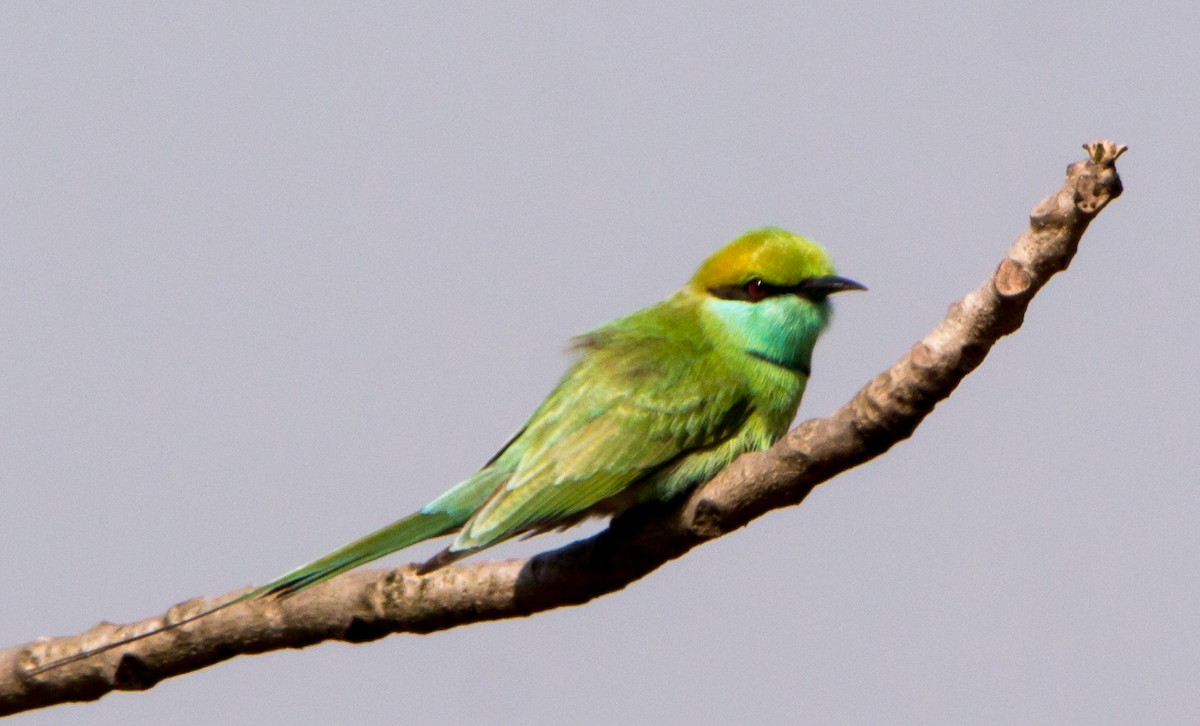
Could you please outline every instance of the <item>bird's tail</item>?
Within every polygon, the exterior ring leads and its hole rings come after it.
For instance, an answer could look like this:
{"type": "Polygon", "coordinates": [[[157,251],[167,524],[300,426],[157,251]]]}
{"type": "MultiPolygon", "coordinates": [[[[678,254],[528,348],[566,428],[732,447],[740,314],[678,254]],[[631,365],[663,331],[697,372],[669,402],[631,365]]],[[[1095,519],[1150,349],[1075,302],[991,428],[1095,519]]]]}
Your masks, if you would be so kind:
{"type": "Polygon", "coordinates": [[[461,525],[457,517],[445,512],[422,512],[415,513],[294,570],[264,585],[196,613],[145,632],[130,636],[41,665],[30,672],[34,675],[64,666],[141,640],[157,634],[175,629],[230,607],[250,600],[266,598],[283,598],[349,570],[395,551],[454,529],[461,525]]]}
{"type": "Polygon", "coordinates": [[[259,595],[259,590],[255,589],[229,600],[178,620],[159,626],[148,631],[107,643],[101,646],[81,651],[40,665],[30,671],[30,675],[36,675],[80,661],[91,657],[144,639],[157,634],[175,629],[232,606],[254,598],[259,595]]]}
{"type": "MultiPolygon", "coordinates": [[[[502,485],[508,475],[508,470],[489,465],[451,489],[419,511],[348,544],[320,558],[293,570],[257,588],[177,621],[42,665],[32,670],[32,674],[48,671],[182,626],[243,602],[265,598],[283,598],[386,555],[422,541],[454,531],[463,525],[496,487],[502,485]]],[[[422,574],[432,569],[427,565],[421,570],[422,574]]]]}
{"type": "Polygon", "coordinates": [[[289,572],[250,593],[248,597],[285,597],[403,548],[457,529],[463,523],[447,512],[431,512],[419,511],[342,547],[314,561],[289,572]]]}

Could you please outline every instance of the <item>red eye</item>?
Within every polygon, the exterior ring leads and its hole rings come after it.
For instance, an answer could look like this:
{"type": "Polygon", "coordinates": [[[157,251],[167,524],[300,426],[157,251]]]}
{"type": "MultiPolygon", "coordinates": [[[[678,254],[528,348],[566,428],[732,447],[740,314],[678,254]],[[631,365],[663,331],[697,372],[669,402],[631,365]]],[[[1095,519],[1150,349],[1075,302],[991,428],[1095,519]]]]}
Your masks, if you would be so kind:
{"type": "Polygon", "coordinates": [[[761,279],[755,278],[748,282],[745,286],[745,290],[749,298],[754,301],[758,301],[763,299],[767,296],[768,288],[765,282],[761,279]]]}

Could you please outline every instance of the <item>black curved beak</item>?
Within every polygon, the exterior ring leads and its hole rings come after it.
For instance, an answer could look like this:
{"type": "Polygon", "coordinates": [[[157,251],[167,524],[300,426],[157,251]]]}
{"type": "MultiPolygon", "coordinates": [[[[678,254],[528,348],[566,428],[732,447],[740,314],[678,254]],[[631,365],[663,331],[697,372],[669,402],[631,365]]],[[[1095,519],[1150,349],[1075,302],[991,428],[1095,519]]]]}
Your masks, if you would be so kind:
{"type": "Polygon", "coordinates": [[[829,295],[838,292],[858,290],[863,291],[868,290],[865,286],[853,280],[839,276],[834,275],[808,278],[796,286],[796,293],[809,298],[817,300],[823,299],[829,295]]]}

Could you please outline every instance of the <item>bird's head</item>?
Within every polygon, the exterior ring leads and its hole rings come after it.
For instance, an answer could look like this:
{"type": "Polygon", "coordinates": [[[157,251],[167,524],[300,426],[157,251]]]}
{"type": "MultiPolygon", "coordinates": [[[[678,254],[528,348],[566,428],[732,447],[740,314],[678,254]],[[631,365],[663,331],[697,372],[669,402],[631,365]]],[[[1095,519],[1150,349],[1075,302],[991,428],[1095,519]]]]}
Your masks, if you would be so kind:
{"type": "Polygon", "coordinates": [[[769,227],[748,232],[722,248],[703,262],[688,285],[689,292],[699,297],[706,330],[719,344],[731,345],[760,360],[807,374],[813,345],[828,322],[830,311],[827,297],[836,292],[865,289],[864,285],[836,275],[833,263],[823,248],[811,241],[782,229],[769,227]]]}

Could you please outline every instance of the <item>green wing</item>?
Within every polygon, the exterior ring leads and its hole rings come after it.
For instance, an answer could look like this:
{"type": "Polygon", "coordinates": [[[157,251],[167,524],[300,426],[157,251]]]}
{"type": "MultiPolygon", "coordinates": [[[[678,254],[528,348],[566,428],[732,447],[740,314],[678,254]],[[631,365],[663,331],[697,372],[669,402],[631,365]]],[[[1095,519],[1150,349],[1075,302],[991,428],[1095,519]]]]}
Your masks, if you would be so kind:
{"type": "Polygon", "coordinates": [[[750,413],[749,396],[740,376],[713,352],[693,316],[668,301],[602,327],[579,340],[582,355],[508,448],[492,464],[510,474],[462,529],[447,555],[460,556],[527,531],[539,531],[577,522],[598,504],[636,488],[647,476],[693,452],[711,447],[736,435],[750,413]]]}

